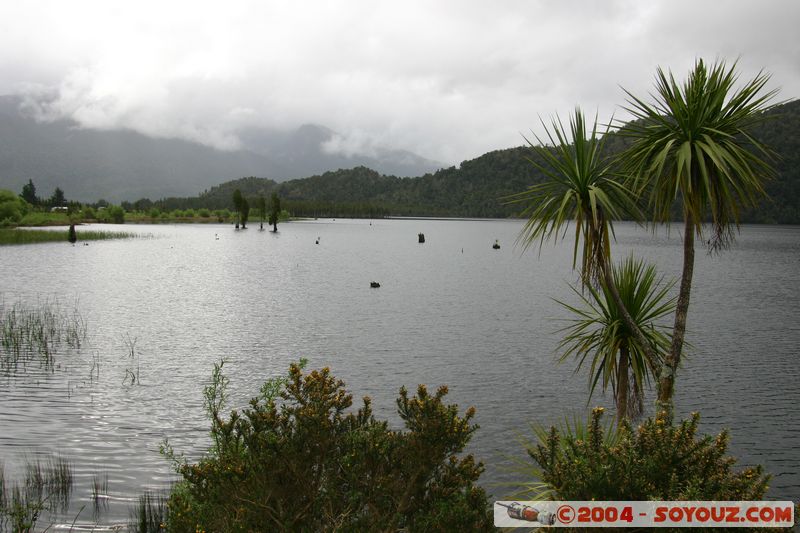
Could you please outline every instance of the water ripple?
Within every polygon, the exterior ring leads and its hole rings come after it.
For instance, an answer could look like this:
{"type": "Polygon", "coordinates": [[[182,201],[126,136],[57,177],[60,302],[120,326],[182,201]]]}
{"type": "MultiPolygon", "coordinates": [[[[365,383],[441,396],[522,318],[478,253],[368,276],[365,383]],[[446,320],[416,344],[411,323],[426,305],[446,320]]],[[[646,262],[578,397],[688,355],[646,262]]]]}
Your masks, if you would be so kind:
{"type": "MultiPolygon", "coordinates": [[[[469,449],[488,464],[482,483],[502,496],[494,484],[516,478],[500,469],[508,456],[527,459],[516,437],[530,434],[528,422],[557,423],[572,413],[586,416],[588,376],[574,373],[572,363],[556,364],[558,318],[565,313],[551,298],[569,298],[568,282],[575,282],[569,246],[545,247],[540,257],[511,247],[522,224],[518,221],[402,221],[286,223],[277,239],[262,232],[236,232],[224,225],[143,227],[139,230],[162,238],[99,242],[91,247],[45,246],[18,247],[0,258],[3,301],[78,300],[90,334],[80,350],[56,354],[59,366],[53,373],[34,369],[0,380],[0,454],[11,471],[31,453],[60,453],[72,461],[76,482],[72,508],[52,529],[66,529],[83,505],[90,507],[94,476],[108,475],[107,505],[100,521],[109,532],[128,519],[129,508],[144,488],[167,488],[176,478],[171,466],[157,451],[166,436],[178,450],[196,459],[211,444],[201,402],[213,363],[225,358],[232,406],[244,406],[265,379],[283,374],[290,362],[308,356],[311,367],[330,366],[356,397],[371,395],[377,415],[400,427],[394,401],[401,386],[449,384],[451,400],[464,408],[474,404],[480,426],[469,449]],[[137,373],[139,385],[125,383],[126,372],[137,373]],[[426,233],[426,245],[415,242],[419,231],[426,233]],[[491,250],[494,239],[500,239],[502,250],[491,250]],[[135,339],[135,355],[130,357],[129,340],[135,339]],[[380,281],[381,289],[369,289],[372,280],[380,281]]],[[[800,284],[796,273],[800,251],[800,228],[746,226],[732,250],[713,258],[698,250],[687,340],[692,343],[677,382],[676,407],[680,415],[699,410],[703,434],[731,429],[731,451],[743,465],[762,464],[772,475],[770,498],[800,500],[800,456],[796,407],[800,402],[800,368],[796,361],[800,335],[800,284]]],[[[681,245],[678,235],[651,234],[623,224],[617,230],[616,257],[634,252],[655,262],[668,278],[680,275],[681,245]]],[[[611,406],[610,398],[599,393],[590,403],[611,406]]],[[[74,530],[96,527],[81,518],[74,530]]]]}

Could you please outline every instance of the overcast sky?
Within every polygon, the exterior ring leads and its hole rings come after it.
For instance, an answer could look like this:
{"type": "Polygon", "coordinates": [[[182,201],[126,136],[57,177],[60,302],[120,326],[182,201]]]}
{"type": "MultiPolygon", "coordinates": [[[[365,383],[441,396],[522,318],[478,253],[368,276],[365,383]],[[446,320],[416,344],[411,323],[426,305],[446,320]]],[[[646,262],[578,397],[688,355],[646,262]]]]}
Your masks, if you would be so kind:
{"type": "Polygon", "coordinates": [[[566,115],[577,104],[604,120],[623,117],[624,88],[643,96],[651,89],[657,65],[670,69],[682,79],[696,58],[738,60],[742,78],[752,77],[762,68],[773,75],[770,87],[781,87],[780,99],[800,97],[800,0],[782,0],[478,1],[466,0],[216,1],[80,1],[1,0],[0,5],[0,94],[23,93],[55,97],[47,111],[50,117],[70,117],[89,128],[131,128],[150,135],[188,138],[221,148],[237,148],[236,130],[248,126],[290,129],[305,123],[323,124],[345,135],[341,149],[358,150],[374,143],[407,150],[453,165],[495,149],[520,145],[532,128],[539,133],[539,116],[566,115]]]}

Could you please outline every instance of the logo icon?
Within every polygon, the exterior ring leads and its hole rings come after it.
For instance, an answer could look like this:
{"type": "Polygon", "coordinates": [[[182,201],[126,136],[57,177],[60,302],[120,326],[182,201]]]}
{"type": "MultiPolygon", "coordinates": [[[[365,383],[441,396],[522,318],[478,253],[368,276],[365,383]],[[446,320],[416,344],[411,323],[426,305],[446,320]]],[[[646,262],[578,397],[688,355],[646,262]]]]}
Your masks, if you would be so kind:
{"type": "Polygon", "coordinates": [[[553,525],[555,522],[555,515],[549,512],[540,510],[531,506],[523,505],[517,502],[513,502],[509,505],[497,502],[498,505],[507,509],[508,516],[513,519],[531,522],[538,522],[543,525],[553,525]]]}
{"type": "Polygon", "coordinates": [[[557,510],[556,514],[560,522],[564,524],[570,524],[575,518],[575,512],[574,508],[568,505],[561,505],[557,510]]]}

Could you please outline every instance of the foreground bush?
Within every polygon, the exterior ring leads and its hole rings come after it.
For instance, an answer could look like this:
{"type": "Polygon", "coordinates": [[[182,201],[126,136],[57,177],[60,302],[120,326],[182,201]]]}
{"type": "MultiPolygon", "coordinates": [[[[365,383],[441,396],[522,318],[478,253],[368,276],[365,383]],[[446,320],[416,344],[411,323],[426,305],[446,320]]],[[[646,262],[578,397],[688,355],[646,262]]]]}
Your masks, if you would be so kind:
{"type": "Polygon", "coordinates": [[[268,381],[247,409],[232,412],[227,419],[221,417],[226,382],[219,365],[215,369],[213,384],[206,389],[206,407],[211,417],[213,444],[212,452],[196,464],[181,463],[178,469],[184,479],[173,491],[168,504],[168,528],[173,531],[398,531],[476,531],[492,529],[492,518],[485,492],[475,484],[484,468],[469,455],[458,457],[477,427],[471,424],[474,408],[459,416],[457,406],[443,403],[448,388],[442,387],[432,396],[422,384],[412,398],[403,387],[397,402],[399,414],[406,426],[404,431],[389,430],[387,422],[374,419],[368,397],[358,411],[346,413],[353,403],[342,382],[334,378],[327,369],[304,374],[300,366],[292,364],[287,379],[268,381]]]}
{"type": "Polygon", "coordinates": [[[28,211],[30,206],[13,192],[5,189],[0,189],[0,226],[13,225],[19,222],[28,211]]]}
{"type": "Polygon", "coordinates": [[[634,430],[627,421],[622,423],[615,438],[608,438],[608,432],[601,426],[602,408],[597,408],[593,412],[585,435],[569,434],[563,435],[553,426],[548,434],[539,436],[540,443],[527,451],[539,466],[541,479],[551,490],[551,499],[560,500],[763,500],[769,478],[759,465],[734,473],[735,458],[726,455],[729,439],[728,432],[724,431],[714,438],[697,436],[699,415],[695,413],[691,418],[676,425],[672,425],[664,413],[647,420],[634,430]]]}
{"type": "Polygon", "coordinates": [[[125,220],[126,211],[120,206],[112,205],[96,212],[96,219],[101,222],[106,223],[123,224],[125,220]]]}

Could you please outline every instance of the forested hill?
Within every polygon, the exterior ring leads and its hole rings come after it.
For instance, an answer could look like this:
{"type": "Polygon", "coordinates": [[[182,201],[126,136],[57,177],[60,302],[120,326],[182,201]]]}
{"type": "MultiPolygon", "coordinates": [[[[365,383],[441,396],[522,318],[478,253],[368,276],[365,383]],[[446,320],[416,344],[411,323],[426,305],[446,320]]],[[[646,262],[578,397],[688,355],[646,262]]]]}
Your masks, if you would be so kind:
{"type": "Polygon", "coordinates": [[[194,198],[164,200],[165,208],[185,208],[190,207],[231,208],[233,191],[238,188],[247,197],[267,196],[277,190],[285,207],[296,216],[448,216],[471,217],[508,217],[519,213],[520,206],[507,206],[503,197],[521,191],[539,178],[534,167],[526,158],[531,156],[529,149],[520,147],[488,153],[473,160],[463,162],[459,168],[452,167],[416,178],[403,178],[383,175],[365,167],[336,170],[307,178],[292,180],[279,184],[269,179],[257,178],[244,178],[224,183],[208,190],[194,198]]]}
{"type": "MultiPolygon", "coordinates": [[[[287,209],[297,216],[378,216],[388,215],[409,216],[503,217],[518,216],[523,206],[507,203],[507,196],[522,191],[543,178],[528,158],[533,157],[533,151],[526,146],[491,152],[453,167],[415,178],[401,178],[383,175],[364,167],[328,172],[321,175],[279,183],[267,179],[245,178],[216,186],[195,198],[167,200],[168,207],[203,207],[220,208],[231,207],[233,190],[239,188],[245,196],[269,195],[276,190],[287,209]]],[[[778,175],[766,185],[770,198],[762,201],[758,208],[743,214],[743,222],[800,224],[800,100],[777,107],[772,113],[777,117],[760,125],[754,130],[755,136],[770,146],[779,155],[774,164],[778,175]]],[[[624,143],[618,136],[606,143],[613,150],[621,149],[624,143]]]]}
{"type": "Polygon", "coordinates": [[[800,224],[800,99],[774,109],[773,113],[774,117],[755,128],[754,133],[757,138],[775,151],[778,157],[773,163],[777,174],[775,179],[767,183],[766,188],[769,198],[761,201],[757,209],[749,210],[744,216],[746,222],[800,224]]]}

